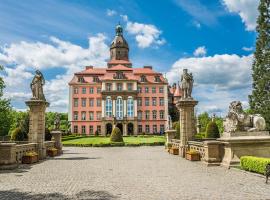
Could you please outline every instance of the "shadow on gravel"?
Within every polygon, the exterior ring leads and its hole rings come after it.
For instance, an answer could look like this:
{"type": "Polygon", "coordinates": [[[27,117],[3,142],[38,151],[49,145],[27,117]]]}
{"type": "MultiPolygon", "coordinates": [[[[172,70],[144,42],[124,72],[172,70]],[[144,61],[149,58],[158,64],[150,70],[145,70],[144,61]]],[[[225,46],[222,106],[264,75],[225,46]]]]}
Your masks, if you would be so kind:
{"type": "Polygon", "coordinates": [[[111,194],[106,191],[98,191],[90,190],[82,191],[74,195],[70,196],[65,195],[58,193],[37,194],[34,194],[30,192],[21,192],[17,190],[9,190],[5,191],[0,191],[0,199],[21,200],[45,200],[43,199],[50,200],[114,200],[118,199],[117,197],[111,194]]]}
{"type": "Polygon", "coordinates": [[[54,160],[81,160],[96,159],[100,159],[100,157],[72,157],[62,158],[64,157],[60,158],[54,157],[56,158],[51,158],[54,160]]]}

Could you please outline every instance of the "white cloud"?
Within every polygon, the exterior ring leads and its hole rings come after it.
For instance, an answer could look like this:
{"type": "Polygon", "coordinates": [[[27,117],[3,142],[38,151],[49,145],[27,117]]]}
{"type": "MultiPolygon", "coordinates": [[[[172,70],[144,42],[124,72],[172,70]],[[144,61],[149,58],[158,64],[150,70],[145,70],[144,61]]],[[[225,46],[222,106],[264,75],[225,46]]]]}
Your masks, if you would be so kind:
{"type": "Polygon", "coordinates": [[[200,112],[206,111],[211,112],[220,112],[220,114],[224,114],[226,111],[230,102],[236,100],[247,101],[247,97],[250,92],[251,86],[251,68],[253,59],[252,55],[247,56],[243,56],[223,54],[224,55],[217,55],[199,58],[195,57],[187,58],[182,58],[175,62],[170,70],[167,74],[167,78],[171,83],[174,82],[179,81],[183,69],[186,68],[193,73],[195,83],[194,84],[194,92],[193,96],[200,101],[199,104],[199,108],[200,112]]]}
{"type": "Polygon", "coordinates": [[[107,16],[111,16],[109,17],[114,16],[118,13],[114,10],[108,9],[106,11],[107,16]]]}
{"type": "Polygon", "coordinates": [[[165,39],[160,37],[160,36],[162,33],[162,31],[160,30],[155,26],[151,24],[146,24],[135,22],[129,21],[127,15],[121,15],[121,16],[126,23],[126,29],[129,34],[134,35],[137,42],[138,47],[141,48],[145,48],[155,45],[153,46],[158,46],[162,45],[166,43],[165,39]]]}
{"type": "MultiPolygon", "coordinates": [[[[5,95],[15,101],[19,99],[21,100],[29,98],[29,93],[31,94],[29,86],[31,80],[35,69],[40,69],[42,71],[54,68],[62,68],[65,72],[60,75],[56,75],[54,79],[46,80],[44,91],[47,100],[51,103],[50,110],[63,111],[67,112],[68,87],[68,83],[71,79],[74,73],[82,70],[87,65],[102,66],[106,66],[106,60],[109,56],[109,46],[105,43],[106,37],[102,34],[98,34],[88,38],[89,44],[88,48],[84,48],[75,44],[52,37],[50,39],[51,43],[33,42],[21,42],[12,44],[1,48],[0,55],[0,63],[4,63],[7,67],[5,67],[4,80],[7,86],[5,90],[5,95]]],[[[46,71],[43,76],[47,76],[46,71]]]]}
{"type": "Polygon", "coordinates": [[[231,12],[239,14],[242,20],[245,24],[246,28],[246,30],[250,31],[254,31],[256,27],[256,20],[258,15],[258,11],[257,9],[259,4],[259,0],[223,0],[223,4],[226,6],[230,13],[231,12]]]}
{"type": "Polygon", "coordinates": [[[196,49],[195,50],[193,53],[194,56],[205,56],[207,53],[207,48],[206,50],[205,46],[201,46],[196,49]]]}
{"type": "Polygon", "coordinates": [[[194,27],[195,26],[198,30],[199,29],[201,28],[201,24],[197,21],[195,19],[192,23],[194,27]]]}
{"type": "Polygon", "coordinates": [[[254,49],[254,47],[242,47],[242,50],[247,51],[253,51],[254,49]]]}

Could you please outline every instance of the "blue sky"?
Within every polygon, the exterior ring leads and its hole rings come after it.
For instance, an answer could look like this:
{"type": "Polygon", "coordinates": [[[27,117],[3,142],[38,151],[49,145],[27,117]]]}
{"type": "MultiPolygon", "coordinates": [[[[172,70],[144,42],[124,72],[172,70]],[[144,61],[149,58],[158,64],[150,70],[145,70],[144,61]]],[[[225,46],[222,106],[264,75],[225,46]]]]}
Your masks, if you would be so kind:
{"type": "Polygon", "coordinates": [[[0,63],[6,66],[6,71],[3,75],[7,86],[5,91],[7,97],[12,99],[12,105],[17,109],[25,109],[24,101],[31,96],[29,86],[35,68],[41,69],[47,81],[45,92],[48,99],[51,103],[51,111],[67,111],[67,94],[68,88],[67,83],[73,73],[83,69],[85,65],[105,66],[107,60],[109,56],[108,47],[114,36],[114,27],[119,21],[125,29],[124,34],[130,46],[130,57],[134,67],[140,67],[144,65],[152,65],[154,69],[165,74],[170,82],[177,82],[183,68],[187,68],[194,73],[196,83],[193,96],[200,101],[197,111],[201,112],[206,111],[224,115],[231,100],[240,99],[247,107],[247,96],[251,91],[251,72],[252,54],[254,50],[256,35],[255,30],[258,0],[204,0],[132,1],[118,0],[88,1],[84,0],[76,1],[56,1],[48,0],[38,1],[32,0],[20,1],[0,1],[0,63]]]}

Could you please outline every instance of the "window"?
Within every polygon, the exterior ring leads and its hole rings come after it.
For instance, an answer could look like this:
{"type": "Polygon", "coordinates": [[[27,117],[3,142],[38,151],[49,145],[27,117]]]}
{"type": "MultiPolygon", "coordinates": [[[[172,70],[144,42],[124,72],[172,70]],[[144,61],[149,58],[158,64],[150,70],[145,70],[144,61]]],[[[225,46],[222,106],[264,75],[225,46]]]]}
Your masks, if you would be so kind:
{"type": "Polygon", "coordinates": [[[82,88],[82,94],[86,94],[86,88],[82,88]]]}
{"type": "Polygon", "coordinates": [[[118,97],[116,103],[116,118],[118,119],[122,119],[123,117],[123,101],[121,97],[118,97]]]}
{"type": "Polygon", "coordinates": [[[75,133],[78,133],[78,126],[76,124],[73,128],[73,132],[75,133]]]}
{"type": "Polygon", "coordinates": [[[81,128],[82,134],[85,134],[86,132],[85,126],[83,124],[81,128]]]}
{"type": "Polygon", "coordinates": [[[106,91],[111,91],[112,87],[111,89],[112,84],[110,83],[106,83],[106,91]]]}
{"type": "Polygon", "coordinates": [[[157,119],[157,112],[158,111],[154,110],[152,112],[152,117],[153,119],[157,119]]]}
{"type": "Polygon", "coordinates": [[[85,82],[83,77],[79,77],[78,80],[78,82],[83,83],[85,82]]]}
{"type": "Polygon", "coordinates": [[[78,120],[78,112],[76,110],[73,114],[73,118],[74,120],[78,120]]]}
{"type": "Polygon", "coordinates": [[[142,93],[142,88],[140,87],[138,87],[138,93],[142,93]]]}
{"type": "Polygon", "coordinates": [[[162,109],[160,112],[160,119],[164,119],[164,111],[162,109]]]}
{"type": "Polygon", "coordinates": [[[89,106],[92,107],[94,106],[94,100],[95,99],[91,98],[89,100],[89,106]]]}
{"type": "Polygon", "coordinates": [[[141,83],[142,82],[146,82],[147,80],[145,76],[146,75],[142,75],[140,78],[141,83]]]}
{"type": "Polygon", "coordinates": [[[129,117],[133,117],[134,111],[134,102],[132,97],[129,97],[127,101],[127,116],[129,117]]]}
{"type": "Polygon", "coordinates": [[[156,87],[152,87],[152,93],[156,93],[156,87]]]}
{"type": "Polygon", "coordinates": [[[142,120],[142,111],[138,111],[138,120],[142,120]]]}
{"type": "Polygon", "coordinates": [[[164,133],[164,129],[165,131],[164,126],[165,125],[160,125],[160,132],[163,133],[164,133]]]}
{"type": "Polygon", "coordinates": [[[94,92],[94,88],[92,87],[91,86],[89,90],[90,94],[93,94],[94,92]]]}
{"type": "Polygon", "coordinates": [[[142,133],[142,125],[138,125],[138,132],[141,133],[142,133]]]}
{"type": "Polygon", "coordinates": [[[159,98],[159,102],[160,106],[164,106],[164,98],[159,98]]]}
{"type": "Polygon", "coordinates": [[[86,98],[82,98],[81,101],[81,105],[82,107],[86,107],[86,98]]]}
{"type": "Polygon", "coordinates": [[[93,77],[93,82],[99,82],[99,78],[96,76],[93,77]]]}
{"type": "Polygon", "coordinates": [[[101,88],[99,87],[97,87],[97,92],[98,94],[101,93],[101,88]]]}
{"type": "Polygon", "coordinates": [[[126,78],[124,73],[120,71],[116,72],[116,73],[113,78],[116,79],[125,79],[126,78]]]}
{"type": "Polygon", "coordinates": [[[153,125],[153,133],[156,134],[157,132],[157,125],[153,125]]]}
{"type": "Polygon", "coordinates": [[[87,112],[83,111],[81,113],[81,120],[86,120],[86,113],[87,112]]]}
{"type": "Polygon", "coordinates": [[[78,88],[76,86],[73,91],[74,94],[78,94],[78,88]]]}
{"type": "Polygon", "coordinates": [[[150,130],[149,125],[146,125],[145,127],[145,131],[146,133],[150,133],[150,130]]]}
{"type": "Polygon", "coordinates": [[[150,119],[150,112],[149,111],[145,111],[145,119],[148,120],[150,119]]]}
{"type": "Polygon", "coordinates": [[[93,134],[93,126],[91,124],[89,127],[89,134],[93,134]]]}
{"type": "Polygon", "coordinates": [[[128,83],[128,91],[132,91],[133,87],[133,83],[128,83]]]}
{"type": "Polygon", "coordinates": [[[96,102],[97,102],[97,107],[100,107],[101,105],[101,99],[98,98],[96,102]]]}
{"type": "Polygon", "coordinates": [[[138,98],[138,106],[142,106],[142,98],[138,98]]]}
{"type": "Polygon", "coordinates": [[[117,83],[117,91],[122,91],[122,83],[117,83]]]}
{"type": "Polygon", "coordinates": [[[156,97],[153,97],[152,100],[152,106],[156,106],[156,97]]]}
{"type": "Polygon", "coordinates": [[[102,116],[101,112],[97,112],[97,120],[101,120],[101,114],[102,116]]]}
{"type": "Polygon", "coordinates": [[[89,113],[89,120],[94,120],[94,113],[95,112],[91,111],[89,113]]]}
{"type": "Polygon", "coordinates": [[[155,76],[155,82],[161,82],[160,76],[155,76]]]}
{"type": "Polygon", "coordinates": [[[149,98],[147,96],[145,99],[145,106],[149,106],[149,98]]]}
{"type": "Polygon", "coordinates": [[[164,92],[164,88],[163,87],[159,87],[159,93],[163,93],[164,92]]]}
{"type": "Polygon", "coordinates": [[[99,125],[98,124],[97,129],[98,133],[101,133],[101,126],[99,125]]]}
{"type": "Polygon", "coordinates": [[[78,98],[74,98],[74,107],[78,107],[78,98]]]}
{"type": "Polygon", "coordinates": [[[145,93],[149,93],[149,88],[147,87],[145,87],[145,93]]]}
{"type": "Polygon", "coordinates": [[[108,117],[112,117],[112,101],[110,97],[107,97],[106,100],[106,107],[105,105],[106,115],[108,117]]]}

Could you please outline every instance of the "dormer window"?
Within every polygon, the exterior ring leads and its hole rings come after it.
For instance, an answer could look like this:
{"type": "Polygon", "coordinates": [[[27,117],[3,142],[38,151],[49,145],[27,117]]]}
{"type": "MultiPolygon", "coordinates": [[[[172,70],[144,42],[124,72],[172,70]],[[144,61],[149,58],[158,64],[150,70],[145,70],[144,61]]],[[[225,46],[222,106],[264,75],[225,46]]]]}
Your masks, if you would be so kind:
{"type": "Polygon", "coordinates": [[[147,82],[146,76],[144,75],[143,74],[140,78],[141,80],[139,81],[143,82],[147,82]]]}
{"type": "Polygon", "coordinates": [[[85,82],[83,77],[79,77],[78,80],[78,82],[83,83],[85,82]]]}
{"type": "Polygon", "coordinates": [[[114,79],[125,79],[126,78],[123,72],[121,71],[117,72],[116,73],[114,76],[114,79]]]}
{"type": "Polygon", "coordinates": [[[155,82],[161,82],[160,76],[155,76],[155,82]]]}
{"type": "Polygon", "coordinates": [[[94,76],[93,78],[93,82],[99,82],[100,81],[99,78],[100,77],[94,76]]]}

